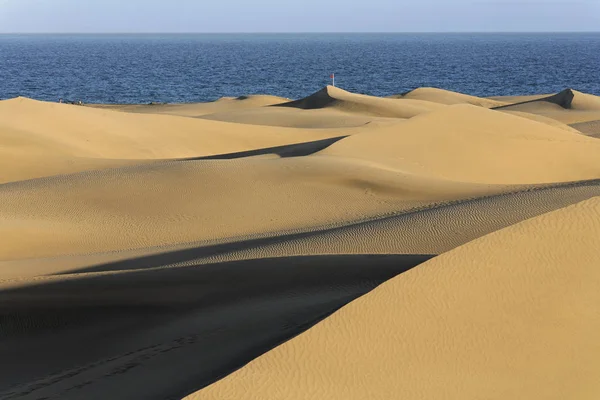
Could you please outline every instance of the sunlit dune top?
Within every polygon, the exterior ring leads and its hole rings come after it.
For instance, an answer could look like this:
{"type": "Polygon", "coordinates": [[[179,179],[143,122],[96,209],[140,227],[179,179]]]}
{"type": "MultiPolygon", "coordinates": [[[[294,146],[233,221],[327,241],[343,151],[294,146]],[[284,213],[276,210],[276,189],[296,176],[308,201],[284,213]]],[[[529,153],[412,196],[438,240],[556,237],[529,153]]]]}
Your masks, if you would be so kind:
{"type": "Polygon", "coordinates": [[[324,155],[356,158],[379,163],[401,170],[406,170],[456,181],[499,183],[527,183],[556,182],[583,179],[594,179],[600,177],[600,141],[535,121],[496,111],[470,105],[460,104],[445,107],[439,110],[417,116],[407,121],[400,127],[384,128],[374,132],[362,133],[343,139],[318,154],[324,155]]]}

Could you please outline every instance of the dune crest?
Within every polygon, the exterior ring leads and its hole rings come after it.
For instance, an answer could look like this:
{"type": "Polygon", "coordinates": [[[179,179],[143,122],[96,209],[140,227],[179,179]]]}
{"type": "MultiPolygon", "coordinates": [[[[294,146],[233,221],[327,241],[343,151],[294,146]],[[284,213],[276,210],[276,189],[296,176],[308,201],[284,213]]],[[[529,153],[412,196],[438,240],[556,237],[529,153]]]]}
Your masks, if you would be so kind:
{"type": "Polygon", "coordinates": [[[556,94],[543,96],[533,96],[513,97],[504,99],[497,98],[511,104],[509,104],[494,108],[498,110],[524,112],[551,118],[566,124],[574,124],[587,122],[600,119],[600,97],[583,93],[570,89],[566,89],[556,94]]]}
{"type": "Polygon", "coordinates": [[[212,102],[200,103],[168,104],[152,104],[132,105],[120,104],[112,105],[92,104],[88,105],[89,107],[100,108],[133,113],[163,114],[188,117],[198,117],[210,114],[227,112],[258,108],[282,103],[289,102],[290,99],[275,96],[265,95],[248,95],[250,96],[230,97],[222,97],[212,102]]]}
{"type": "Polygon", "coordinates": [[[526,97],[521,101],[495,108],[510,107],[514,107],[526,104],[537,103],[549,103],[557,105],[565,109],[570,109],[582,111],[600,111],[600,97],[583,93],[572,89],[566,89],[554,95],[540,97],[536,97],[532,99],[527,99],[526,97]]]}
{"type": "Polygon", "coordinates": [[[262,107],[260,108],[255,108],[222,112],[202,116],[201,118],[211,120],[237,123],[242,124],[288,127],[310,129],[320,129],[343,128],[361,127],[371,123],[394,123],[397,119],[347,113],[333,108],[316,109],[306,110],[289,107],[262,107]]]}
{"type": "Polygon", "coordinates": [[[503,111],[509,114],[531,120],[538,122],[573,133],[579,134],[584,133],[580,130],[576,129],[576,127],[571,126],[557,120],[541,115],[526,112],[518,111],[503,111]]]}
{"type": "Polygon", "coordinates": [[[96,169],[116,167],[155,160],[189,158],[244,151],[342,136],[347,134],[336,129],[320,130],[306,130],[276,127],[259,127],[247,126],[240,130],[238,124],[168,115],[137,114],[18,98],[0,102],[0,155],[6,155],[0,159],[0,183],[96,169]]]}
{"type": "Polygon", "coordinates": [[[314,156],[322,155],[353,158],[372,161],[399,170],[456,181],[468,182],[508,184],[545,183],[596,178],[600,173],[600,142],[582,135],[551,127],[545,124],[500,112],[470,105],[452,105],[433,112],[415,117],[401,125],[364,134],[357,134],[339,141],[314,156]]]}
{"type": "Polygon", "coordinates": [[[291,107],[309,110],[328,108],[334,108],[345,112],[363,115],[368,115],[380,117],[399,118],[409,118],[441,108],[443,105],[431,102],[420,100],[411,100],[400,102],[393,99],[389,99],[359,94],[351,93],[339,88],[331,86],[327,87],[303,99],[277,105],[277,107],[291,107]]]}
{"type": "Polygon", "coordinates": [[[421,100],[426,101],[449,105],[460,104],[469,104],[489,108],[499,107],[506,104],[500,101],[468,95],[456,92],[448,91],[443,89],[427,87],[422,87],[413,90],[401,95],[392,96],[392,98],[421,100]]]}
{"type": "Polygon", "coordinates": [[[600,301],[600,251],[595,243],[600,231],[600,197],[523,222],[479,239],[430,261],[393,279],[342,309],[305,333],[262,356],[226,378],[186,399],[272,399],[285,397],[291,399],[380,399],[397,398],[420,399],[442,398],[453,399],[476,398],[498,399],[515,398],[539,399],[560,398],[596,399],[600,394],[599,370],[600,348],[596,336],[600,323],[597,305],[600,301]]]}

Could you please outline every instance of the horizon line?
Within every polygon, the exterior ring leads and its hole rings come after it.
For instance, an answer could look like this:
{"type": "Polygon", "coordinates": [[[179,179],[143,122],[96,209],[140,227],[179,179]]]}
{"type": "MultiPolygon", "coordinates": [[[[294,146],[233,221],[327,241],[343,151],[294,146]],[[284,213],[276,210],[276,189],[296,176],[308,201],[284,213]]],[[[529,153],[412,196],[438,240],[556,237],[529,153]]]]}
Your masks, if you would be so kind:
{"type": "Polygon", "coordinates": [[[153,32],[149,31],[131,32],[120,31],[98,32],[83,32],[73,31],[55,32],[51,31],[45,32],[0,32],[0,35],[16,35],[20,34],[33,35],[68,34],[91,35],[113,35],[117,34],[140,35],[163,34],[175,35],[204,34],[210,35],[227,34],[263,34],[267,35],[272,34],[274,35],[279,34],[503,34],[507,34],[512,33],[516,34],[535,33],[545,34],[554,33],[600,33],[600,30],[594,31],[583,30],[579,31],[564,31],[291,31],[287,32],[267,31],[263,32],[259,31],[204,32],[200,31],[178,32],[168,31],[161,31],[153,32]]]}

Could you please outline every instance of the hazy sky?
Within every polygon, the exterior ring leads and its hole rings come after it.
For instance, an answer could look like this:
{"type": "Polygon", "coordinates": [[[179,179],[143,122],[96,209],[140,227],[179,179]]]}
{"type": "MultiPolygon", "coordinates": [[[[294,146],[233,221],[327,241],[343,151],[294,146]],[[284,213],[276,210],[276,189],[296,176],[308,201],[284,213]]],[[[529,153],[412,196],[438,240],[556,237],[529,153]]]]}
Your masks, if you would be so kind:
{"type": "Polygon", "coordinates": [[[332,32],[496,31],[600,31],[600,0],[42,0],[0,0],[0,32],[332,32]]]}

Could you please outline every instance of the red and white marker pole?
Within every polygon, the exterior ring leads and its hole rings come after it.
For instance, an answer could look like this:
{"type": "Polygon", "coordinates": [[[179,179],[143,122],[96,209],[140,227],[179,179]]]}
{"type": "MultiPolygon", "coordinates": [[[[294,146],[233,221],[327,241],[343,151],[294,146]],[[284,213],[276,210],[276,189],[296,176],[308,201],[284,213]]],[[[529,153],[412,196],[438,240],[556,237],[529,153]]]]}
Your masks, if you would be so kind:
{"type": "Polygon", "coordinates": [[[332,86],[336,87],[335,86],[335,74],[331,74],[330,78],[332,79],[332,86]]]}

